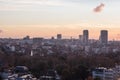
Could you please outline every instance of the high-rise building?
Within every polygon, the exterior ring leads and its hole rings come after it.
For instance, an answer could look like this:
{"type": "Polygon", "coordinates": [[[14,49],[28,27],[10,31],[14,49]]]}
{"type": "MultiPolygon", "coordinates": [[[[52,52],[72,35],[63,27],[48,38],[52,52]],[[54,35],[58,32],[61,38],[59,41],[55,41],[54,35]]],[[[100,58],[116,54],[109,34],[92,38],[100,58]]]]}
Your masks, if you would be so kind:
{"type": "Polygon", "coordinates": [[[105,44],[109,43],[108,42],[108,31],[106,30],[101,30],[100,39],[100,43],[105,44]]]}
{"type": "Polygon", "coordinates": [[[62,34],[57,34],[57,39],[62,39],[62,34]]]}
{"type": "Polygon", "coordinates": [[[79,35],[79,39],[82,43],[83,39],[83,35],[79,35]]]}
{"type": "Polygon", "coordinates": [[[89,37],[89,33],[88,30],[83,30],[83,42],[86,44],[88,44],[89,37]]]}

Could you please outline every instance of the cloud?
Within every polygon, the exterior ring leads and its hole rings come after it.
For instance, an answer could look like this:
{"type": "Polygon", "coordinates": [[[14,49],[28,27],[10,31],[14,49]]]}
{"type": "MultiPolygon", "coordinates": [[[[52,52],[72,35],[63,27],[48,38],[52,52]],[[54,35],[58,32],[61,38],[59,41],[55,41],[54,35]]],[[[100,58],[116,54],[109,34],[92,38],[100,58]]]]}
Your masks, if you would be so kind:
{"type": "Polygon", "coordinates": [[[64,7],[68,6],[66,7],[71,6],[69,7],[74,6],[78,5],[78,3],[81,3],[81,6],[83,1],[84,0],[0,0],[0,11],[16,10],[38,10],[41,6],[44,7],[64,7]]]}
{"type": "Polygon", "coordinates": [[[62,6],[66,4],[59,0],[0,0],[0,6],[1,4],[0,9],[1,10],[23,10],[30,9],[35,7],[46,6],[62,6]]]}
{"type": "Polygon", "coordinates": [[[98,13],[102,11],[105,5],[106,4],[101,3],[101,4],[96,7],[95,9],[94,7],[94,12],[97,12],[98,13]]]}
{"type": "Polygon", "coordinates": [[[61,1],[59,0],[0,0],[1,3],[2,1],[3,5],[16,5],[14,6],[19,5],[44,5],[53,6],[57,6],[62,5],[61,1]]]}

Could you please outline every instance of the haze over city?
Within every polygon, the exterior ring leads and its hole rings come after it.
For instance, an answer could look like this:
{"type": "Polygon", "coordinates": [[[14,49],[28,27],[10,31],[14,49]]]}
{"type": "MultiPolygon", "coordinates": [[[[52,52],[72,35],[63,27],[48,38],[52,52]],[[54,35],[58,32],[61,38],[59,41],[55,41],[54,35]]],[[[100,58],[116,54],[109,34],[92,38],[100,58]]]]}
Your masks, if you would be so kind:
{"type": "Polygon", "coordinates": [[[0,80],[120,80],[120,8],[120,0],[0,0],[0,80]]]}
{"type": "Polygon", "coordinates": [[[0,33],[1,31],[0,37],[4,38],[7,37],[17,38],[21,38],[27,35],[31,36],[32,37],[41,37],[50,38],[51,36],[55,36],[59,33],[63,35],[64,38],[71,38],[69,37],[73,36],[73,38],[78,38],[78,35],[82,34],[82,32],[84,29],[88,29],[89,30],[90,38],[99,39],[100,31],[101,30],[108,30],[109,32],[109,40],[114,40],[112,39],[119,40],[120,40],[120,31],[119,33],[120,27],[120,18],[119,13],[120,15],[120,10],[118,9],[120,6],[119,4],[120,2],[119,0],[113,1],[115,0],[0,0],[0,33]]]}

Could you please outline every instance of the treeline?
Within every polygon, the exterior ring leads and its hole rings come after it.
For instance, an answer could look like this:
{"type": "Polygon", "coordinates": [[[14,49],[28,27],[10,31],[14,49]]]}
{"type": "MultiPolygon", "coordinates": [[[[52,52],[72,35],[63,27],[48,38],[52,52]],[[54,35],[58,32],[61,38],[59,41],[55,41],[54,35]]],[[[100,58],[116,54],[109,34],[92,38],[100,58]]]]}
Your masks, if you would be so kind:
{"type": "Polygon", "coordinates": [[[5,54],[1,53],[0,56],[0,68],[11,68],[15,66],[21,65],[26,66],[29,68],[31,73],[35,76],[39,78],[42,75],[48,70],[51,69],[57,70],[58,74],[61,76],[62,80],[84,80],[90,76],[91,76],[91,70],[97,67],[105,67],[109,68],[113,67],[117,64],[120,64],[120,52],[116,52],[118,53],[101,54],[87,55],[70,54],[55,54],[44,56],[37,56],[39,55],[33,56],[26,55],[14,54],[5,54]]]}

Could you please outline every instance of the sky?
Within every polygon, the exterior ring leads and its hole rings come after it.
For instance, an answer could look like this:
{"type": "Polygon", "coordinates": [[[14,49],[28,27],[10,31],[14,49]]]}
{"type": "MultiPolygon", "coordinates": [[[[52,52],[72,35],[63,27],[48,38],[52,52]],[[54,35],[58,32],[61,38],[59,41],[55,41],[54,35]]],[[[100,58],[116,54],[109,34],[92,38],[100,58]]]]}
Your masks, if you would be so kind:
{"type": "Polygon", "coordinates": [[[64,38],[68,38],[72,37],[74,38],[78,38],[78,35],[82,35],[82,31],[85,29],[88,29],[89,31],[89,35],[91,39],[99,39],[100,31],[101,30],[108,30],[109,32],[109,40],[114,40],[112,39],[119,40],[120,40],[120,8],[119,10],[120,4],[120,0],[0,0],[0,37],[4,38],[6,37],[17,38],[21,38],[27,35],[28,35],[32,37],[40,37],[51,38],[51,36],[56,36],[58,33],[63,35],[64,38]]]}

